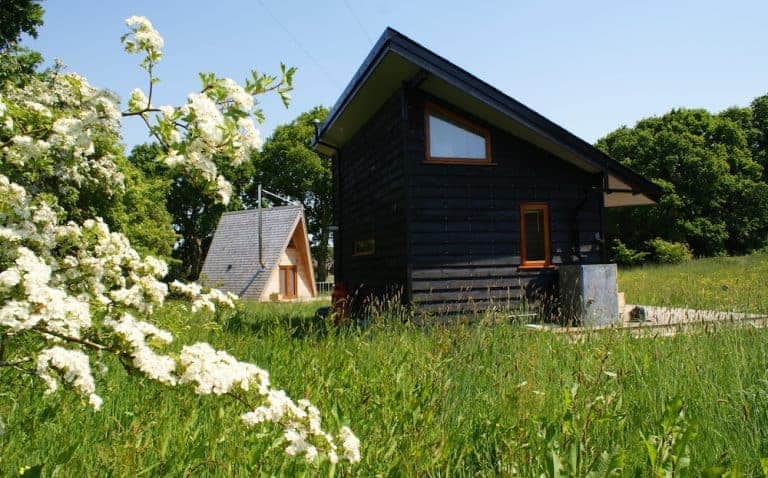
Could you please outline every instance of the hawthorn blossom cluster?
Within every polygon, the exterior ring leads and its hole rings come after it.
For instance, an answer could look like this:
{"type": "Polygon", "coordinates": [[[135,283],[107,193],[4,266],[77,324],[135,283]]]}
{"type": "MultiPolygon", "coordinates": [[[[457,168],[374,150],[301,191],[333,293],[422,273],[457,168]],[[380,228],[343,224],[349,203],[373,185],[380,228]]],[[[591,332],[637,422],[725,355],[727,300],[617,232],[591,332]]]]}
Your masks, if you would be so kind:
{"type": "Polygon", "coordinates": [[[99,410],[103,401],[99,395],[95,394],[95,382],[91,372],[88,355],[79,350],[71,350],[57,345],[39,352],[37,362],[37,373],[48,386],[46,393],[53,393],[58,387],[58,382],[53,374],[56,370],[63,375],[65,381],[71,383],[74,388],[84,395],[88,397],[89,403],[94,409],[99,410]]]}
{"type": "Polygon", "coordinates": [[[200,182],[213,196],[218,203],[229,204],[233,190],[232,185],[221,172],[223,167],[238,167],[247,161],[252,152],[262,148],[262,139],[252,117],[262,117],[261,111],[255,109],[256,103],[254,96],[275,89],[284,101],[288,101],[294,70],[283,67],[281,80],[277,83],[277,78],[252,72],[252,78],[243,86],[229,78],[219,78],[212,74],[201,74],[202,90],[188,95],[186,103],[178,107],[167,105],[156,107],[152,104],[152,89],[158,79],[154,74],[154,66],[162,57],[163,39],[147,18],[134,16],[126,20],[130,32],[122,37],[125,52],[145,55],[140,65],[149,73],[149,89],[147,93],[138,88],[133,90],[129,98],[127,115],[140,115],[164,150],[158,158],[171,167],[177,168],[187,176],[200,182]]]}
{"type": "Polygon", "coordinates": [[[78,223],[59,221],[67,214],[51,197],[52,190],[65,195],[86,189],[108,198],[124,186],[115,151],[122,117],[140,115],[164,150],[158,159],[181,170],[192,181],[202,181],[220,203],[229,203],[233,188],[221,171],[241,165],[262,142],[252,117],[264,118],[253,96],[275,90],[287,103],[294,70],[282,67],[282,79],[254,73],[243,87],[233,80],[204,73],[202,91],[190,94],[185,105],[155,107],[152,103],[152,87],[157,81],[152,69],[162,57],[163,39],[145,17],[128,18],[129,32],[121,38],[126,52],[145,54],[140,66],[149,73],[149,90],[134,89],[127,100],[128,110],[121,113],[116,95],[93,87],[82,77],[57,70],[34,76],[21,86],[6,85],[0,92],[0,342],[0,367],[13,367],[40,376],[49,395],[64,386],[78,393],[96,411],[105,401],[98,395],[91,362],[104,368],[100,360],[109,353],[118,357],[123,365],[167,386],[191,385],[197,394],[232,397],[250,408],[240,419],[248,427],[268,422],[281,426],[287,455],[298,455],[313,463],[319,460],[360,462],[360,442],[348,427],[343,427],[335,437],[322,429],[319,410],[306,400],[293,401],[285,392],[271,387],[268,372],[203,343],[183,346],[177,355],[168,351],[174,335],[147,321],[172,291],[189,298],[193,311],[235,306],[236,296],[214,289],[204,290],[199,284],[163,283],[169,267],[161,260],[138,255],[124,235],[113,231],[99,217],[78,223]]]}
{"type": "Polygon", "coordinates": [[[211,289],[207,292],[203,292],[201,286],[196,283],[183,283],[179,281],[173,281],[170,285],[171,290],[180,294],[186,297],[192,301],[192,311],[207,310],[214,313],[217,304],[226,306],[232,308],[234,307],[234,301],[237,300],[237,296],[230,292],[223,292],[217,289],[211,289]]]}
{"type": "Polygon", "coordinates": [[[154,67],[162,57],[163,39],[147,18],[135,16],[126,20],[130,31],[121,38],[125,51],[132,54],[144,54],[141,65],[149,74],[149,92],[136,87],[127,98],[127,111],[120,112],[118,97],[110,91],[92,87],[85,78],[73,73],[62,73],[60,67],[50,72],[32,77],[24,86],[7,86],[0,94],[0,149],[4,160],[0,171],[22,184],[31,185],[30,181],[53,183],[52,189],[65,193],[87,187],[108,196],[124,188],[124,179],[117,165],[113,145],[119,141],[119,128],[124,117],[140,116],[163,149],[157,159],[178,170],[218,203],[229,204],[234,189],[222,171],[241,166],[264,143],[253,118],[263,118],[254,96],[275,90],[287,104],[295,70],[282,67],[281,78],[253,72],[243,86],[229,78],[219,78],[212,74],[201,74],[202,90],[188,95],[186,103],[179,106],[164,105],[157,107],[152,104],[153,87],[160,79],[154,75],[154,67]]]}
{"type": "MultiPolygon", "coordinates": [[[[14,348],[30,355],[0,361],[16,364],[35,362],[35,372],[47,386],[46,394],[55,392],[62,381],[83,397],[97,411],[104,401],[97,393],[88,352],[116,354],[128,366],[152,380],[171,386],[190,384],[199,395],[233,396],[253,409],[240,417],[246,427],[269,422],[282,426],[287,455],[300,455],[313,464],[323,456],[333,463],[343,459],[354,464],[360,460],[359,441],[346,426],[335,437],[322,429],[319,410],[306,400],[293,401],[284,391],[272,388],[268,372],[252,364],[240,361],[204,342],[183,346],[178,356],[162,350],[174,340],[171,333],[136,317],[150,315],[167,297],[170,288],[160,280],[167,274],[167,264],[152,257],[141,257],[122,234],[114,232],[101,220],[86,220],[81,226],[71,221],[62,225],[52,207],[0,174],[0,251],[0,336],[6,341],[34,334],[41,340],[35,350],[22,346],[14,348]]],[[[233,307],[236,296],[213,289],[205,291],[198,285],[173,281],[171,289],[189,298],[195,308],[213,310],[220,306],[233,307]]]]}
{"type": "Polygon", "coordinates": [[[180,107],[152,105],[153,67],[162,57],[163,39],[145,17],[128,18],[129,33],[121,38],[126,52],[145,54],[141,65],[150,75],[148,94],[136,88],[127,100],[128,112],[120,112],[115,94],[92,87],[85,78],[57,70],[32,77],[22,86],[4,86],[0,93],[0,367],[11,367],[39,375],[49,395],[64,386],[78,393],[96,411],[102,406],[91,364],[105,368],[100,359],[109,354],[117,356],[124,366],[167,386],[191,385],[198,394],[231,397],[249,406],[241,418],[246,427],[269,421],[282,427],[286,454],[303,456],[310,463],[319,460],[359,462],[361,444],[347,426],[334,436],[322,430],[319,411],[306,400],[293,401],[285,392],[271,387],[268,372],[203,343],[183,346],[178,354],[168,351],[174,335],[148,321],[154,310],[163,304],[171,290],[189,299],[193,310],[215,311],[217,307],[235,307],[236,296],[213,289],[204,290],[199,284],[163,283],[169,267],[161,260],[138,254],[123,234],[112,231],[101,218],[62,222],[67,213],[53,199],[50,191],[79,193],[84,188],[104,200],[125,186],[115,156],[121,118],[140,115],[165,151],[158,159],[182,170],[190,181],[202,181],[219,202],[228,203],[233,188],[221,172],[224,165],[235,166],[243,163],[251,152],[261,146],[261,138],[250,116],[262,117],[253,95],[275,90],[287,102],[293,70],[282,68],[283,79],[253,73],[243,88],[231,79],[202,74],[203,88],[180,107]]]}
{"type": "Polygon", "coordinates": [[[120,37],[126,52],[133,53],[138,53],[142,52],[146,53],[145,62],[141,65],[145,69],[162,58],[162,50],[164,45],[164,41],[162,37],[147,18],[140,16],[132,16],[125,20],[130,32],[120,37]]]}
{"type": "Polygon", "coordinates": [[[230,394],[240,392],[254,392],[263,399],[264,404],[257,406],[251,411],[242,415],[241,419],[246,426],[254,426],[266,422],[278,423],[284,428],[284,437],[288,444],[284,450],[289,456],[303,455],[308,462],[315,462],[323,452],[332,464],[338,463],[340,450],[343,458],[352,464],[360,461],[360,442],[347,426],[342,428],[336,438],[323,430],[319,410],[304,398],[295,403],[284,391],[270,388],[269,373],[249,363],[240,362],[224,351],[217,351],[204,342],[182,348],[180,361],[187,368],[181,378],[181,383],[194,383],[198,394],[230,394]]]}
{"type": "Polygon", "coordinates": [[[114,154],[105,138],[118,138],[121,117],[117,97],[111,92],[94,88],[85,78],[73,73],[65,74],[58,71],[31,77],[24,86],[7,85],[0,94],[0,152],[2,159],[0,172],[24,182],[51,183],[63,194],[87,187],[108,197],[124,187],[124,178],[115,162],[114,154]]]}

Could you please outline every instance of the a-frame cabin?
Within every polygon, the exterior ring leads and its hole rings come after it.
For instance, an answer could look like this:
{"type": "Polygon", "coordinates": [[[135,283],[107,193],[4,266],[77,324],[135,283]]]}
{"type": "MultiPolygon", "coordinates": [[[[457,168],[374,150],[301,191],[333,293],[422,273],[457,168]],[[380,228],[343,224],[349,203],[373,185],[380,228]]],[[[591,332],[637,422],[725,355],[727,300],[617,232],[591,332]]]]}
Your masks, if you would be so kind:
{"type": "Polygon", "coordinates": [[[240,298],[260,301],[279,300],[304,300],[314,298],[317,294],[306,224],[302,207],[297,205],[229,212],[222,215],[216,230],[201,273],[201,283],[237,294],[240,298]]]}

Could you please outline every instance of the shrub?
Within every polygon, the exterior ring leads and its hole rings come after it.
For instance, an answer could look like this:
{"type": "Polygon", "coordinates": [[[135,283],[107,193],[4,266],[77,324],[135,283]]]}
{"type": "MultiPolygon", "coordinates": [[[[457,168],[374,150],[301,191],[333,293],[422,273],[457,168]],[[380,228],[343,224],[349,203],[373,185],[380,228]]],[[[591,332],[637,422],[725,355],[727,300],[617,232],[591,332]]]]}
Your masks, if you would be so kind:
{"type": "Polygon", "coordinates": [[[288,456],[303,456],[308,463],[360,462],[359,441],[349,428],[343,425],[335,436],[323,431],[319,410],[304,398],[294,402],[284,391],[272,387],[268,372],[201,341],[172,351],[164,348],[173,341],[173,333],[147,321],[166,300],[171,290],[191,301],[191,312],[235,306],[236,296],[213,289],[205,291],[199,284],[161,281],[168,273],[167,264],[151,256],[141,257],[124,234],[113,231],[101,218],[83,218],[55,194],[64,185],[72,194],[85,192],[89,202],[110,202],[116,192],[125,190],[125,175],[116,161],[118,146],[101,147],[106,136],[117,143],[122,118],[140,115],[164,150],[155,160],[179,169],[185,180],[192,178],[210,193],[211,200],[226,206],[234,189],[218,166],[236,166],[246,161],[262,141],[251,117],[260,118],[253,96],[275,90],[287,103],[293,69],[282,68],[283,80],[254,72],[243,88],[233,80],[202,73],[203,90],[190,96],[185,106],[152,106],[153,66],[162,56],[163,39],[146,18],[134,16],[128,19],[129,32],[121,37],[126,52],[143,54],[142,68],[149,74],[149,96],[137,89],[131,93],[126,113],[120,111],[117,97],[106,90],[97,90],[79,75],[56,73],[31,79],[26,87],[0,87],[0,370],[6,383],[6,371],[38,376],[46,387],[45,396],[59,389],[70,388],[96,411],[103,406],[91,364],[106,368],[104,360],[117,359],[126,370],[167,386],[191,385],[197,395],[211,395],[234,401],[247,410],[238,419],[247,428],[272,422],[284,431],[271,448],[282,448],[288,456]]]}
{"type": "Polygon", "coordinates": [[[664,240],[660,238],[656,238],[646,242],[653,260],[658,263],[671,264],[686,262],[692,259],[693,255],[690,248],[686,243],[678,242],[672,242],[664,240]]]}
{"type": "Polygon", "coordinates": [[[637,251],[628,247],[618,239],[615,239],[610,249],[610,255],[613,261],[620,265],[629,266],[637,265],[643,262],[649,254],[648,252],[637,251]]]}

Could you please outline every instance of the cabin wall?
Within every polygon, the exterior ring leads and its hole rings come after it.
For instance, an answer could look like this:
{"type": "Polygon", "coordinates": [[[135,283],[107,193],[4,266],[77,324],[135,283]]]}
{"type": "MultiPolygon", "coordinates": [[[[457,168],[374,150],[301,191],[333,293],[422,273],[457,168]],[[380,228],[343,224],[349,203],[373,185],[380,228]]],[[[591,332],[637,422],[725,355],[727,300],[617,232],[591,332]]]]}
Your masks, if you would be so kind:
{"type": "Polygon", "coordinates": [[[279,273],[279,266],[286,266],[293,265],[297,266],[297,299],[308,299],[313,297],[311,285],[311,277],[304,260],[302,260],[301,254],[294,248],[287,248],[281,255],[278,261],[278,264],[272,272],[262,295],[261,300],[269,300],[272,294],[278,294],[278,300],[285,300],[280,294],[279,273]]]}
{"type": "Polygon", "coordinates": [[[371,118],[337,154],[334,160],[336,222],[339,228],[334,237],[336,283],[346,283],[350,293],[364,296],[372,293],[376,295],[388,294],[403,289],[406,283],[406,242],[404,208],[405,188],[403,157],[404,146],[403,142],[404,124],[402,118],[402,95],[396,92],[371,118]],[[355,241],[374,239],[374,252],[369,255],[355,255],[355,241]]]}
{"type": "Polygon", "coordinates": [[[601,263],[602,211],[601,176],[585,172],[525,141],[493,127],[417,90],[411,90],[407,96],[407,122],[405,158],[408,175],[408,197],[407,212],[409,287],[412,300],[420,304],[420,308],[447,311],[470,307],[485,308],[492,304],[520,304],[522,300],[535,302],[554,295],[557,278],[556,265],[566,263],[601,263]],[[491,165],[425,164],[424,102],[428,99],[491,129],[491,165]],[[520,270],[520,222],[519,205],[524,202],[547,202],[550,208],[550,238],[553,269],[520,270]]]}
{"type": "Polygon", "coordinates": [[[294,231],[292,240],[295,245],[294,247],[286,247],[281,253],[276,265],[269,278],[260,297],[261,301],[268,301],[273,294],[278,294],[278,300],[295,300],[293,299],[285,299],[280,293],[280,287],[279,266],[296,266],[297,278],[296,299],[301,300],[315,297],[313,285],[313,280],[312,271],[309,265],[309,259],[303,251],[307,248],[307,237],[301,220],[294,231]]]}

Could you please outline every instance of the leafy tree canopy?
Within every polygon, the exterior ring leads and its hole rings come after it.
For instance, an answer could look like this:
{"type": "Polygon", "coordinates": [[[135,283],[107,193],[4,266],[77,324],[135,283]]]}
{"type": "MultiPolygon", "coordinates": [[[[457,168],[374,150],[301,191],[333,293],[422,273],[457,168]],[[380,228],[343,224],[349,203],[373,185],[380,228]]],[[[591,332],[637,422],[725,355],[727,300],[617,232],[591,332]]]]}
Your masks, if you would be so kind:
{"type": "Polygon", "coordinates": [[[751,108],[731,108],[716,115],[701,109],[675,109],[662,116],[643,119],[633,128],[621,127],[598,141],[597,147],[660,185],[665,192],[658,206],[631,209],[627,211],[611,211],[609,223],[612,235],[631,247],[639,248],[655,237],[689,244],[696,255],[715,255],[727,253],[743,253],[762,246],[768,239],[768,185],[766,181],[766,141],[768,130],[768,96],[755,99],[751,108]]]}
{"type": "Polygon", "coordinates": [[[19,41],[22,34],[25,33],[35,38],[38,36],[37,28],[43,24],[43,18],[44,10],[41,6],[39,0],[0,0],[0,50],[6,50],[19,41]]]}

